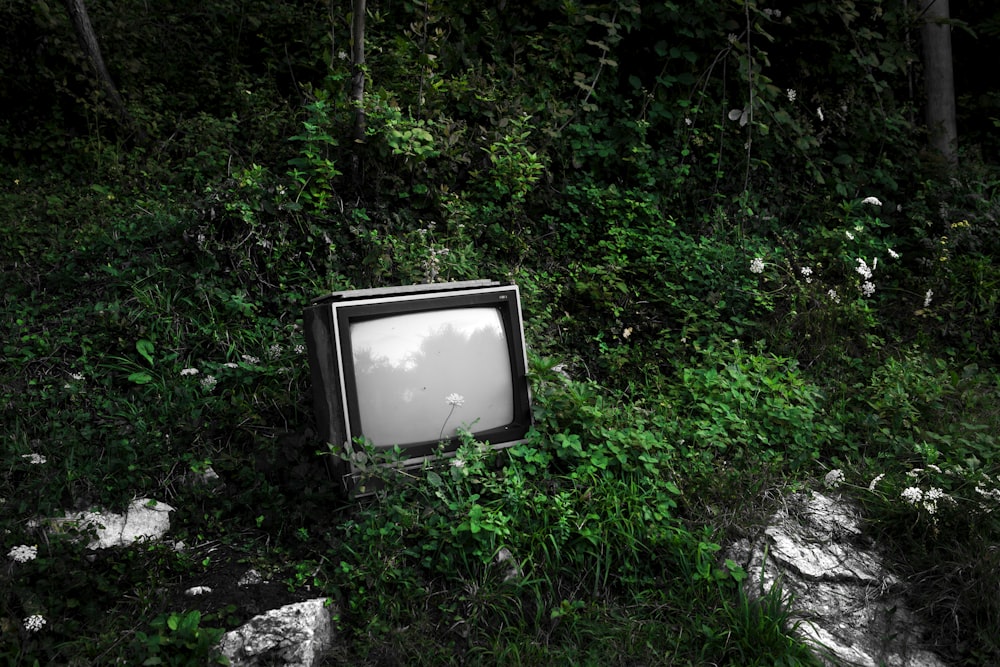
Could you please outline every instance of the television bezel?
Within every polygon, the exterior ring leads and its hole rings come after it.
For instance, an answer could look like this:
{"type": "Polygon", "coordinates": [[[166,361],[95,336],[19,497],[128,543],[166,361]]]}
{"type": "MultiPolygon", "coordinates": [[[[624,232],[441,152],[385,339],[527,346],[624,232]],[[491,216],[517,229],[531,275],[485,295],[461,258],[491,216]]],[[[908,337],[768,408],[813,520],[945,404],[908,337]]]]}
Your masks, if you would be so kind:
{"type": "MultiPolygon", "coordinates": [[[[477,431],[474,424],[469,429],[477,441],[487,442],[492,449],[503,449],[523,442],[532,424],[531,398],[527,374],[527,354],[519,289],[515,284],[504,285],[491,281],[466,281],[457,283],[359,290],[335,293],[314,301],[307,311],[305,318],[320,435],[329,438],[329,444],[347,452],[347,467],[341,470],[346,489],[351,490],[360,485],[361,469],[355,463],[355,439],[364,434],[360,432],[360,413],[354,369],[353,346],[350,333],[352,323],[412,313],[483,307],[498,308],[505,335],[513,393],[513,414],[511,422],[503,426],[477,431]],[[332,380],[336,382],[335,388],[328,386],[332,380]]],[[[403,457],[399,464],[406,469],[416,468],[443,451],[446,456],[452,456],[462,442],[458,435],[450,438],[398,444],[403,457]]]]}

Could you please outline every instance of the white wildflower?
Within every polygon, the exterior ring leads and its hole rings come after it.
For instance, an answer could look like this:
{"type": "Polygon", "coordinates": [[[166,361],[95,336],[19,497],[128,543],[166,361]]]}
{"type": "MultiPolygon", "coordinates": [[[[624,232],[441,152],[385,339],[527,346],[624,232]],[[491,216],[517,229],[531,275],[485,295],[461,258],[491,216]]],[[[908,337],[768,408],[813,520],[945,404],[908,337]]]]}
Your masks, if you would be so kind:
{"type": "Polygon", "coordinates": [[[448,404],[454,407],[463,407],[465,399],[461,394],[453,393],[448,395],[445,399],[448,404]]]}
{"type": "Polygon", "coordinates": [[[928,289],[925,295],[923,306],[926,308],[930,306],[934,292],[930,289],[928,289]]]}
{"type": "Polygon", "coordinates": [[[455,457],[451,462],[452,467],[458,468],[460,469],[466,467],[466,461],[459,457],[455,457]]]}
{"type": "Polygon", "coordinates": [[[789,102],[794,102],[797,96],[797,92],[793,89],[789,88],[786,92],[787,96],[789,102]]]}
{"type": "Polygon", "coordinates": [[[750,264],[750,271],[755,274],[759,274],[763,273],[764,269],[764,263],[761,257],[755,257],[750,264]]]}
{"type": "Polygon", "coordinates": [[[42,615],[34,614],[23,619],[24,628],[29,632],[38,632],[46,624],[46,620],[42,615]]]}
{"type": "Polygon", "coordinates": [[[912,469],[906,473],[907,476],[911,478],[916,478],[919,474],[923,472],[923,468],[914,468],[912,469]]]}
{"type": "Polygon", "coordinates": [[[242,354],[241,358],[244,362],[250,364],[255,365],[260,363],[260,359],[252,355],[246,354],[242,354]]]}
{"type": "Polygon", "coordinates": [[[827,292],[827,296],[835,303],[840,304],[840,298],[836,290],[831,288],[827,292]]]}
{"type": "Polygon", "coordinates": [[[196,368],[185,368],[180,371],[180,376],[189,376],[198,374],[199,370],[196,368]]]}
{"type": "Polygon", "coordinates": [[[855,269],[855,271],[867,280],[870,280],[872,276],[872,270],[864,259],[859,257],[856,261],[858,265],[855,269]]]}
{"type": "Polygon", "coordinates": [[[824,478],[824,485],[830,489],[837,488],[844,481],[845,477],[843,471],[839,469],[834,469],[827,473],[824,478]]]}
{"type": "Polygon", "coordinates": [[[894,259],[898,259],[902,256],[897,252],[890,248],[888,248],[887,251],[890,256],[894,259]]]}
{"type": "Polygon", "coordinates": [[[21,455],[21,458],[27,459],[30,464],[35,465],[44,465],[47,461],[46,457],[36,453],[27,454],[21,455]]]}
{"type": "Polygon", "coordinates": [[[273,344],[269,346],[267,355],[271,359],[277,359],[281,355],[282,349],[281,345],[277,343],[273,343],[273,344]]]}
{"type": "Polygon", "coordinates": [[[813,270],[809,267],[801,267],[800,270],[801,275],[804,277],[807,283],[812,283],[812,278],[813,270]]]}
{"type": "Polygon", "coordinates": [[[882,206],[882,202],[878,198],[873,196],[869,196],[862,200],[862,204],[877,206],[882,206]]]}
{"type": "Polygon", "coordinates": [[[201,386],[207,391],[212,391],[217,383],[217,379],[212,375],[206,375],[201,381],[201,386]]]}
{"type": "Polygon", "coordinates": [[[854,234],[851,231],[847,230],[846,232],[845,230],[845,234],[849,240],[854,240],[855,238],[854,234]]]}
{"type": "Polygon", "coordinates": [[[337,55],[338,59],[343,60],[347,60],[349,56],[348,55],[346,51],[340,50],[337,55]]]}
{"type": "Polygon", "coordinates": [[[225,367],[231,369],[235,369],[239,367],[238,364],[232,362],[228,362],[222,365],[225,367]]]}
{"type": "Polygon", "coordinates": [[[917,487],[908,487],[901,492],[901,497],[912,505],[918,504],[923,499],[923,493],[921,489],[917,487]]]}
{"type": "Polygon", "coordinates": [[[816,111],[818,117],[821,122],[825,120],[823,112],[821,107],[818,107],[816,111]]]}
{"type": "Polygon", "coordinates": [[[19,545],[14,547],[9,551],[8,556],[10,559],[16,562],[23,563],[33,560],[37,557],[37,546],[19,545]]]}
{"type": "Polygon", "coordinates": [[[684,121],[686,125],[690,127],[691,126],[693,125],[693,120],[689,117],[685,117],[684,121]]]}
{"type": "Polygon", "coordinates": [[[70,378],[77,381],[81,381],[84,380],[84,375],[80,373],[70,373],[70,378]]]}
{"type": "Polygon", "coordinates": [[[305,351],[305,347],[301,344],[296,344],[294,347],[294,353],[298,355],[302,355],[305,351]]]}
{"type": "Polygon", "coordinates": [[[871,492],[873,492],[878,483],[885,477],[884,472],[875,477],[870,483],[868,489],[871,492]]]}
{"type": "Polygon", "coordinates": [[[874,293],[876,289],[875,285],[870,281],[865,281],[861,286],[861,290],[864,297],[871,297],[874,293]]]}

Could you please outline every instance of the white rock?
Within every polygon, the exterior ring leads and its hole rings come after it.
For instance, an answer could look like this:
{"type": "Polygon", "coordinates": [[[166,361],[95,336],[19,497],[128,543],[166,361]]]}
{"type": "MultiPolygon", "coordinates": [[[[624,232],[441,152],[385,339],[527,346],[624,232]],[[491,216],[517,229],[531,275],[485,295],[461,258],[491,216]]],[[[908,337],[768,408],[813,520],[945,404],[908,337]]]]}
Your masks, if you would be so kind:
{"type": "Polygon", "coordinates": [[[901,588],[906,585],[887,570],[877,552],[857,538],[862,534],[859,513],[853,505],[843,499],[815,493],[790,498],[786,509],[774,514],[764,532],[764,540],[753,549],[747,568],[751,594],[758,594],[776,585],[793,600],[793,621],[802,637],[818,645],[817,654],[826,664],[898,667],[941,667],[945,664],[932,653],[919,647],[923,629],[918,619],[907,609],[901,588]]]}
{"type": "Polygon", "coordinates": [[[284,606],[255,617],[239,628],[225,634],[220,641],[219,647],[223,655],[229,659],[232,667],[262,667],[267,666],[298,667],[314,667],[333,641],[333,627],[326,597],[284,606]]]}
{"type": "Polygon", "coordinates": [[[67,514],[64,518],[48,520],[49,526],[58,531],[74,528],[81,530],[96,530],[96,537],[88,546],[93,549],[102,549],[110,547],[128,545],[141,539],[160,539],[170,529],[169,513],[175,509],[167,504],[150,499],[143,498],[134,500],[124,514],[88,511],[67,514]]]}

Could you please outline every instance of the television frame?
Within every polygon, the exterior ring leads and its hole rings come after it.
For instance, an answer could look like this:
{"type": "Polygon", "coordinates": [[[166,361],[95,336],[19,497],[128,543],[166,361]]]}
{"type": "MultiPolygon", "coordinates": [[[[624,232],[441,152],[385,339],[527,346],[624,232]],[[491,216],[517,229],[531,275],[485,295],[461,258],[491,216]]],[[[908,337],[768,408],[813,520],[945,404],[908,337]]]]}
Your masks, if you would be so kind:
{"type": "MultiPolygon", "coordinates": [[[[335,456],[327,457],[332,474],[341,480],[343,491],[354,497],[373,493],[373,487],[354,460],[355,438],[362,437],[351,333],[352,323],[415,313],[486,307],[497,308],[505,335],[511,382],[513,417],[508,424],[477,431],[474,424],[469,427],[475,438],[498,450],[523,442],[531,426],[531,400],[527,372],[527,356],[519,289],[515,284],[503,285],[497,281],[479,280],[356,290],[336,292],[313,300],[305,310],[303,320],[312,382],[313,398],[318,435],[335,453],[346,452],[346,461],[335,456]]],[[[443,450],[446,456],[454,455],[461,442],[460,436],[398,444],[403,454],[400,467],[407,471],[417,468],[443,450]]]]}

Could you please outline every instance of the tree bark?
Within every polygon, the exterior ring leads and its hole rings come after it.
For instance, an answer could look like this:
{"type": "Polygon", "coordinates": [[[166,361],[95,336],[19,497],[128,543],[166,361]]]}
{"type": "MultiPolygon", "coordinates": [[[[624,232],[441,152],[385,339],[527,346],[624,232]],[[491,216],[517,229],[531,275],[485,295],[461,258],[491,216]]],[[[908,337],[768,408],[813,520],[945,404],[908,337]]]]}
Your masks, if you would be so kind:
{"type": "Polygon", "coordinates": [[[352,69],[352,76],[350,100],[355,110],[355,120],[353,134],[354,149],[352,153],[352,176],[356,184],[361,182],[361,170],[359,150],[360,146],[365,141],[366,119],[363,101],[365,84],[365,34],[366,0],[352,0],[351,45],[352,69]]]}
{"type": "Polygon", "coordinates": [[[69,15],[80,46],[100,86],[102,93],[109,103],[120,125],[135,136],[139,143],[145,143],[148,137],[129,112],[105,64],[96,35],[91,23],[83,0],[63,0],[69,15]]]}
{"type": "Polygon", "coordinates": [[[926,123],[928,128],[930,147],[944,158],[949,165],[956,166],[958,161],[957,127],[952,55],[949,0],[920,0],[924,22],[921,28],[924,62],[926,101],[926,123]]]}

